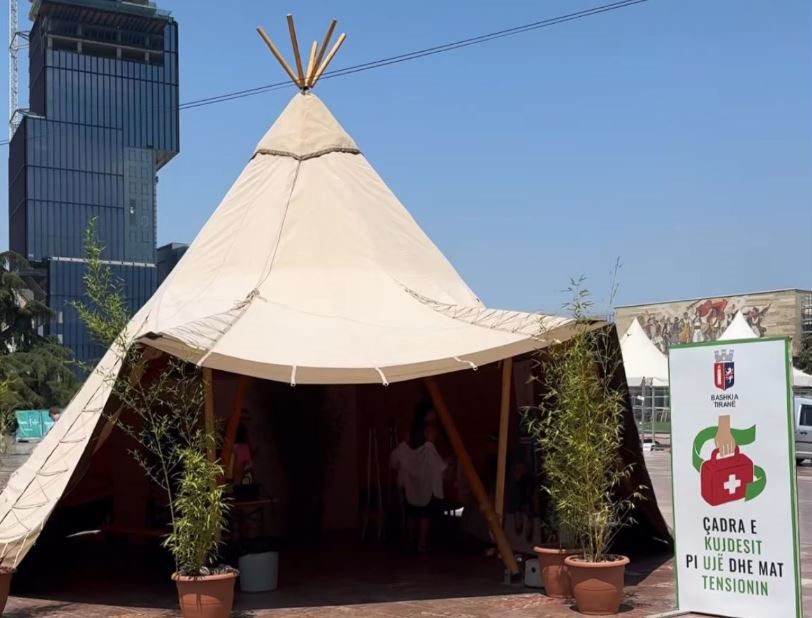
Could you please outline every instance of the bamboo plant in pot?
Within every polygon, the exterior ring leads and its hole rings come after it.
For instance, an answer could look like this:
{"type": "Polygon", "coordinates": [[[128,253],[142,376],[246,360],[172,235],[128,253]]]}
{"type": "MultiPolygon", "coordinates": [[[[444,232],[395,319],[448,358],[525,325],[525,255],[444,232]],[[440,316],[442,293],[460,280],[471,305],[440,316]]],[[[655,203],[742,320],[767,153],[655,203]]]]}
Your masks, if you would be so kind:
{"type": "Polygon", "coordinates": [[[175,558],[175,573],[171,576],[177,585],[183,618],[227,618],[231,611],[237,570],[217,563],[220,534],[225,529],[227,507],[222,480],[222,467],[208,455],[214,452],[216,437],[211,429],[204,429],[202,421],[206,392],[201,368],[172,357],[162,357],[132,341],[126,332],[130,313],[119,282],[101,259],[102,250],[95,238],[95,228],[92,221],[86,235],[87,269],[84,278],[87,300],[74,305],[82,320],[96,339],[118,355],[122,371],[115,370],[101,377],[110,384],[113,395],[120,405],[119,411],[106,415],[106,419],[132,439],[134,446],[130,452],[152,482],[163,490],[168,508],[170,532],[163,544],[175,558]],[[145,376],[148,367],[155,369],[148,380],[145,376]]]}
{"type": "Polygon", "coordinates": [[[233,603],[235,581],[238,573],[235,569],[225,566],[213,566],[217,559],[219,535],[224,528],[226,508],[222,483],[222,467],[208,459],[206,453],[199,449],[189,448],[183,450],[180,455],[183,466],[174,500],[175,521],[165,544],[174,556],[177,568],[172,578],[177,584],[182,615],[186,618],[226,618],[230,613],[233,603]]]}
{"type": "MultiPolygon", "coordinates": [[[[131,380],[131,376],[114,378],[113,391],[127,413],[113,419],[116,426],[132,438],[137,446],[130,452],[153,483],[163,490],[169,514],[169,533],[163,544],[174,557],[175,571],[171,578],[177,583],[182,618],[226,618],[231,614],[237,570],[217,562],[221,534],[225,529],[228,506],[224,492],[223,471],[218,461],[209,458],[209,453],[214,451],[216,436],[200,427],[206,394],[201,369],[174,359],[168,359],[160,375],[149,381],[131,380]]],[[[128,351],[126,365],[137,369],[147,361],[144,351],[134,346],[128,351]]]]}
{"type": "Polygon", "coordinates": [[[611,345],[612,329],[598,327],[588,316],[591,305],[589,294],[578,280],[571,283],[573,298],[567,306],[575,319],[575,335],[568,341],[545,351],[538,359],[537,377],[543,384],[543,395],[537,412],[528,423],[528,429],[542,452],[545,481],[544,490],[549,493],[560,532],[578,549],[563,558],[564,567],[569,577],[577,609],[588,615],[610,615],[618,611],[622,598],[627,557],[610,554],[612,542],[619,530],[630,523],[635,501],[641,498],[641,487],[626,496],[619,495],[620,487],[629,477],[631,470],[620,458],[625,394],[610,387],[611,380],[620,363],[617,346],[611,345]]]}

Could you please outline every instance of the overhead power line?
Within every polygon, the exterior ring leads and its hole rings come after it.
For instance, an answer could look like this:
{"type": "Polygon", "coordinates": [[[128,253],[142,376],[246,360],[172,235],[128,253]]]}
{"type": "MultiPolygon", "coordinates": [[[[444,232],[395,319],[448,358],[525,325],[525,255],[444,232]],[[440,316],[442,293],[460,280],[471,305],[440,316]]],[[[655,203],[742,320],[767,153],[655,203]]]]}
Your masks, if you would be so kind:
{"type": "MultiPolygon", "coordinates": [[[[331,79],[426,57],[525,33],[613,11],[648,2],[650,0],[622,0],[579,11],[521,25],[460,40],[380,59],[326,72],[321,79],[331,79]]],[[[281,82],[235,91],[182,103],[178,106],[178,110],[188,110],[253,96],[292,87],[289,79],[281,82]]],[[[10,140],[2,140],[0,145],[7,145],[10,140]]]]}
{"type": "MultiPolygon", "coordinates": [[[[402,54],[326,72],[322,79],[334,78],[421,58],[499,39],[517,35],[568,22],[648,2],[650,0],[623,0],[603,5],[506,29],[402,54]]],[[[291,86],[290,80],[285,81],[186,102],[179,105],[179,109],[184,110],[257,95],[291,86]]]]}

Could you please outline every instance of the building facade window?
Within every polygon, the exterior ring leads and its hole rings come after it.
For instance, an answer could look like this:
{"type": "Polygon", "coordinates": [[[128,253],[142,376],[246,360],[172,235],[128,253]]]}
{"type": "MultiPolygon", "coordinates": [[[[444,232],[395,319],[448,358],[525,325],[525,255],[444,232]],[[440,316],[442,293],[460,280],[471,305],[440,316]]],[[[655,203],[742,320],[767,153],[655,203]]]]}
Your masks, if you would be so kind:
{"type": "Polygon", "coordinates": [[[812,293],[804,293],[801,298],[801,328],[803,336],[812,336],[812,293]]]}

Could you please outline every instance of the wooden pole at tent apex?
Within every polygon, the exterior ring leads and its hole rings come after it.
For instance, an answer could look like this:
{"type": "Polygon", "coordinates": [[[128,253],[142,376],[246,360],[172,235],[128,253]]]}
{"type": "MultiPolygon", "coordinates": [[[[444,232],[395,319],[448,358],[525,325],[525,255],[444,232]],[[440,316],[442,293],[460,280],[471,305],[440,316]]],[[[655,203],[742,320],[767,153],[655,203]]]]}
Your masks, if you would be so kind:
{"type": "Polygon", "coordinates": [[[292,69],[268,35],[267,35],[262,27],[258,27],[257,31],[268,47],[274,56],[295,84],[300,88],[302,87],[292,69]]]}
{"type": "Polygon", "coordinates": [[[304,69],[293,17],[290,13],[287,17],[288,28],[291,40],[296,68],[295,72],[274,43],[261,26],[257,27],[257,31],[272,53],[293,82],[302,92],[312,89],[323,74],[339,50],[346,38],[346,34],[341,34],[333,47],[325,58],[325,53],[329,44],[338,21],[333,18],[320,48],[316,41],[312,47],[308,66],[306,73],[304,69]]]}
{"type": "Polygon", "coordinates": [[[433,377],[427,377],[424,381],[435,408],[451,443],[454,452],[462,466],[469,484],[477,500],[490,529],[505,566],[512,575],[519,574],[519,568],[500,521],[494,510],[490,500],[459,433],[437,383],[433,377]]]}
{"type": "Polygon", "coordinates": [[[308,80],[308,84],[311,88],[314,82],[315,72],[320,66],[323,60],[326,51],[329,45],[338,21],[334,18],[329,25],[326,33],[320,48],[318,48],[318,53],[315,60],[313,70],[310,74],[308,80]]]}
{"type": "Polygon", "coordinates": [[[513,358],[506,358],[502,362],[500,413],[500,420],[498,438],[498,451],[495,504],[495,509],[500,521],[504,522],[504,509],[507,466],[507,451],[510,423],[509,425],[512,380],[513,358]]]}
{"type": "Polygon", "coordinates": [[[298,80],[299,87],[306,87],[306,84],[302,61],[293,17],[292,13],[287,15],[287,21],[297,70],[298,80]]]}
{"type": "Polygon", "coordinates": [[[310,87],[312,88],[322,76],[344,42],[346,38],[346,34],[342,33],[331,50],[326,59],[322,62],[321,66],[317,69],[310,87]]]}
{"type": "MultiPolygon", "coordinates": [[[[203,367],[203,376],[205,392],[204,409],[204,424],[205,430],[208,436],[213,436],[215,431],[214,410],[213,377],[212,369],[203,367]]],[[[207,457],[210,462],[214,462],[216,458],[215,444],[210,439],[207,443],[207,457]]]]}
{"type": "Polygon", "coordinates": [[[307,70],[305,78],[305,84],[309,86],[313,73],[315,69],[315,61],[318,51],[318,41],[313,41],[311,48],[307,70]]]}

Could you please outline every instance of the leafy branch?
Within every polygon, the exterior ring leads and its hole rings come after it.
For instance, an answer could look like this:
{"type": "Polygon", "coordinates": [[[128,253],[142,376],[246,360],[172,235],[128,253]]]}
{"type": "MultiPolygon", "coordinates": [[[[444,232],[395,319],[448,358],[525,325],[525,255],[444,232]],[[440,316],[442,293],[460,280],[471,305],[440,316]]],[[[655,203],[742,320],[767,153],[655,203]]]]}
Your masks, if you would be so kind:
{"type": "Polygon", "coordinates": [[[97,238],[95,221],[91,221],[85,236],[87,268],[84,278],[87,299],[75,304],[78,313],[96,341],[112,350],[121,362],[122,372],[96,369],[109,386],[122,412],[108,413],[104,416],[139,446],[129,451],[149,479],[166,493],[171,523],[171,532],[163,544],[173,555],[177,571],[184,575],[205,575],[218,558],[219,532],[224,528],[227,506],[220,481],[223,475],[219,464],[207,460],[207,448],[214,444],[216,437],[200,426],[205,402],[205,390],[201,368],[173,357],[162,357],[166,365],[160,366],[148,350],[132,339],[128,330],[129,314],[122,283],[102,260],[103,250],[97,238]]]}

